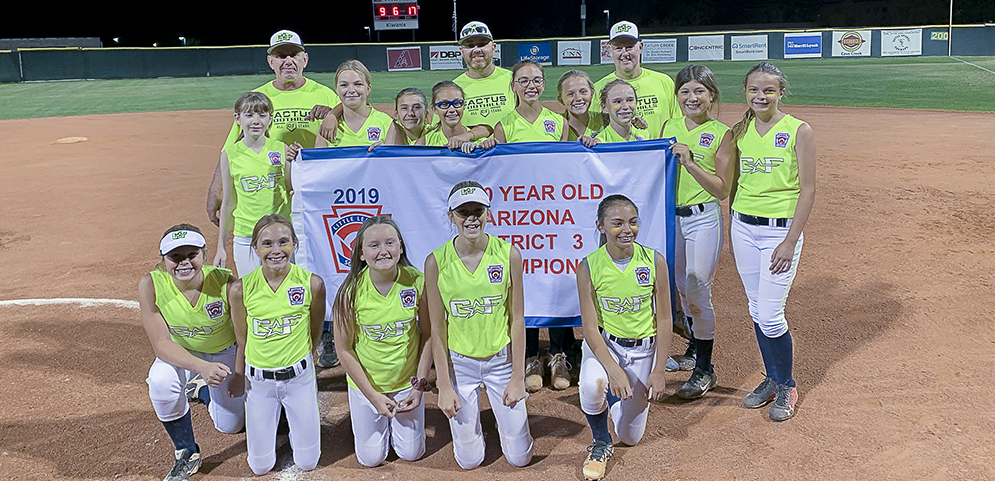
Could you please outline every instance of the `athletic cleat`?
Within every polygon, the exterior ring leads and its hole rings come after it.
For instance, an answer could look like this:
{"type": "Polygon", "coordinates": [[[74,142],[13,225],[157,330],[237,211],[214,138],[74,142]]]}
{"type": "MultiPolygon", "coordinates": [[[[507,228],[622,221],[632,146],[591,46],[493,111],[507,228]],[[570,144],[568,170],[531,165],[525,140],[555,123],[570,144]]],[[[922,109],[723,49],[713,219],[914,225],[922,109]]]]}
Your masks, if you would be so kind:
{"type": "Polygon", "coordinates": [[[586,480],[599,480],[604,477],[608,460],[613,456],[613,444],[595,440],[588,446],[587,450],[590,454],[583,464],[583,474],[586,480]]]}
{"type": "Polygon", "coordinates": [[[197,473],[201,464],[201,457],[199,452],[192,452],[188,449],[174,451],[175,461],[173,467],[162,481],[181,481],[189,479],[193,475],[197,473]]]}
{"type": "Polygon", "coordinates": [[[563,390],[570,386],[571,382],[571,377],[570,372],[571,367],[569,362],[567,361],[565,353],[558,353],[553,355],[548,365],[551,373],[551,387],[556,390],[563,390]]]}
{"type": "Polygon", "coordinates": [[[538,356],[532,356],[526,360],[525,383],[525,387],[528,392],[532,393],[536,392],[542,388],[544,371],[542,362],[538,356]]]}
{"type": "Polygon", "coordinates": [[[765,377],[765,379],[750,393],[745,396],[743,400],[744,407],[752,409],[760,408],[774,399],[776,392],[777,385],[770,377],[765,377]]]}
{"type": "Polygon", "coordinates": [[[773,403],[769,411],[769,416],[771,420],[777,422],[784,421],[793,417],[795,411],[794,407],[796,403],[798,396],[796,387],[780,384],[776,386],[776,392],[773,403]]]}
{"type": "Polygon", "coordinates": [[[683,311],[678,311],[673,321],[673,332],[689,341],[693,340],[693,333],[692,329],[693,319],[690,317],[685,315],[683,311]]]}
{"type": "Polygon", "coordinates": [[[688,342],[686,350],[684,354],[679,356],[675,356],[674,358],[678,365],[680,371],[691,371],[695,369],[696,363],[696,348],[693,340],[688,342]]]}
{"type": "Polygon", "coordinates": [[[206,382],[199,373],[187,383],[184,388],[184,392],[188,402],[192,403],[196,402],[201,403],[205,402],[199,398],[201,388],[207,386],[206,382]]]}
{"type": "Polygon", "coordinates": [[[677,361],[670,357],[668,357],[666,361],[666,371],[671,372],[679,371],[680,370],[680,366],[677,361]]]}
{"type": "Polygon", "coordinates": [[[335,350],[333,334],[329,331],[324,331],[321,335],[320,342],[318,349],[318,359],[316,363],[319,368],[332,368],[338,366],[340,363],[335,350]]]}
{"type": "Polygon", "coordinates": [[[717,382],[715,373],[708,373],[699,368],[695,368],[690,377],[676,393],[679,398],[691,400],[692,399],[698,399],[704,396],[707,392],[715,387],[717,382]]]}

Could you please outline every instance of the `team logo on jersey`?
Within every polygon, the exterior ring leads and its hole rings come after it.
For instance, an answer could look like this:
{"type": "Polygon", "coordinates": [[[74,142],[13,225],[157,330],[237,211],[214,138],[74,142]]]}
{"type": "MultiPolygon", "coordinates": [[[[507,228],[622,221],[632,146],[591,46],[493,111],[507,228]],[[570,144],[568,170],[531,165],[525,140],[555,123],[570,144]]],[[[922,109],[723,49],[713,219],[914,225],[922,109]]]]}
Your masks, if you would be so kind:
{"type": "Polygon", "coordinates": [[[411,308],[415,307],[417,297],[417,293],[416,289],[412,288],[402,289],[399,294],[402,308],[411,308]]]}
{"type": "Polygon", "coordinates": [[[379,215],[390,215],[381,213],[382,205],[336,205],[331,207],[332,214],[327,214],[322,216],[326,228],[326,232],[336,271],[340,273],[348,273],[351,266],[351,258],[356,235],[362,223],[371,217],[379,215]]]}
{"type": "Polygon", "coordinates": [[[381,137],[381,127],[367,127],[367,133],[368,141],[372,142],[376,142],[380,141],[381,137]]]}
{"type": "Polygon", "coordinates": [[[211,319],[216,319],[222,316],[224,313],[223,301],[219,300],[218,301],[212,302],[206,305],[205,308],[206,312],[211,319]]]}
{"type": "Polygon", "coordinates": [[[376,341],[381,341],[387,338],[402,336],[406,330],[408,325],[412,322],[414,318],[381,325],[362,325],[365,334],[373,340],[376,341]]]}
{"type": "Polygon", "coordinates": [[[167,326],[169,332],[172,335],[179,338],[195,338],[199,336],[206,336],[211,334],[225,324],[226,320],[223,319],[215,324],[208,326],[167,326]]]}
{"type": "Polygon", "coordinates": [[[450,301],[449,311],[452,316],[464,318],[468,319],[472,317],[476,314],[491,314],[494,307],[498,306],[503,297],[500,295],[496,296],[484,296],[478,299],[468,300],[454,300],[450,301]]]}
{"type": "Polygon", "coordinates": [[[304,304],[306,289],[302,286],[295,286],[287,289],[287,293],[289,300],[290,306],[299,306],[304,304]]]}
{"type": "Polygon", "coordinates": [[[302,318],[302,315],[298,314],[293,316],[288,316],[277,319],[266,319],[252,318],[253,334],[259,337],[264,338],[275,336],[291,334],[293,326],[298,324],[298,320],[302,318]]]}
{"type": "Polygon", "coordinates": [[[701,133],[699,141],[699,145],[706,148],[709,148],[714,140],[715,137],[713,133],[701,133]]]}
{"type": "Polygon", "coordinates": [[[551,120],[544,120],[544,128],[546,133],[549,134],[554,134],[556,130],[556,125],[555,121],[551,120]]]}
{"type": "Polygon", "coordinates": [[[642,295],[629,298],[609,297],[600,297],[602,309],[606,311],[621,314],[627,312],[637,312],[641,309],[643,301],[650,298],[651,294],[647,293],[642,295]]]}
{"type": "Polygon", "coordinates": [[[490,283],[494,284],[503,283],[503,265],[488,265],[487,270],[488,278],[490,283]]]}
{"type": "Polygon", "coordinates": [[[268,152],[268,157],[271,163],[271,165],[282,165],[281,153],[276,151],[270,151],[272,152],[268,152]]]}
{"type": "Polygon", "coordinates": [[[785,148],[788,144],[790,137],[790,133],[780,132],[775,134],[774,142],[774,146],[778,148],[785,148]]]}
{"type": "Polygon", "coordinates": [[[636,280],[638,285],[646,285],[650,284],[651,278],[651,271],[649,267],[642,266],[640,267],[636,267],[634,271],[636,280]]]}

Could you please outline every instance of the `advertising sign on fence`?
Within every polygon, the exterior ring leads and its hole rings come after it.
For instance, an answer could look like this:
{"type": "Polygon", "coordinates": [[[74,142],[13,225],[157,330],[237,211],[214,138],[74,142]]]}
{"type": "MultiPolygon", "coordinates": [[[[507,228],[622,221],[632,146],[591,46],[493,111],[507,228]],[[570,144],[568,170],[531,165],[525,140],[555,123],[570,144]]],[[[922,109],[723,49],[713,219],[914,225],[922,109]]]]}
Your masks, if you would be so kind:
{"type": "Polygon", "coordinates": [[[832,56],[837,57],[866,56],[871,56],[871,30],[852,30],[850,31],[833,31],[832,56]]]}
{"type": "Polygon", "coordinates": [[[822,56],[822,36],[820,32],[810,33],[793,34],[787,33],[784,36],[784,58],[818,58],[822,56]]]}
{"type": "Polygon", "coordinates": [[[709,35],[707,36],[692,36],[688,38],[688,61],[724,60],[724,35],[709,35]]]}
{"type": "Polygon", "coordinates": [[[552,51],[551,42],[539,42],[537,43],[522,43],[518,44],[518,61],[529,60],[545,65],[552,65],[552,51]]]}
{"type": "Polygon", "coordinates": [[[609,64],[613,63],[610,50],[610,44],[608,40],[600,40],[600,64],[609,64]]]}
{"type": "Polygon", "coordinates": [[[881,30],[881,56],[915,56],[922,55],[922,29],[909,29],[905,30],[881,30]]]}
{"type": "Polygon", "coordinates": [[[402,48],[386,48],[388,71],[418,71],[422,70],[421,57],[421,51],[420,47],[406,47],[402,48]]]}
{"type": "Polygon", "coordinates": [[[676,62],[677,43],[676,39],[663,39],[661,40],[644,40],[643,44],[642,63],[671,63],[676,62]]]}
{"type": "Polygon", "coordinates": [[[559,41],[557,44],[557,65],[591,65],[591,41],[559,41]]]}
{"type": "MultiPolygon", "coordinates": [[[[465,68],[462,59],[462,55],[458,46],[429,46],[430,60],[429,66],[431,70],[461,70],[465,68]]],[[[501,50],[500,44],[496,44],[495,52],[493,57],[495,65],[500,66],[501,50]]]]}
{"type": "Polygon", "coordinates": [[[750,35],[746,36],[731,36],[731,60],[764,60],[768,59],[768,35],[750,35]]]}

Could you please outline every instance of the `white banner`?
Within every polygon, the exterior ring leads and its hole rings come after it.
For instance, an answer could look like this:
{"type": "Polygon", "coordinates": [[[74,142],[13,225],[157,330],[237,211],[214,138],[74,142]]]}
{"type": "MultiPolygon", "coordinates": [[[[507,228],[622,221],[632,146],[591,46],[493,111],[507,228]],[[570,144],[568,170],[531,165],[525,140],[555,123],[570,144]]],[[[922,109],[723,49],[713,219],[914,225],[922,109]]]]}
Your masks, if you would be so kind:
{"type": "Polygon", "coordinates": [[[881,56],[915,56],[922,55],[922,29],[908,29],[904,30],[881,30],[881,56]]]}
{"type": "Polygon", "coordinates": [[[676,52],[677,50],[677,43],[676,39],[648,40],[643,40],[642,63],[671,63],[676,62],[677,58],[676,52]]]}
{"type": "Polygon", "coordinates": [[[557,65],[591,65],[591,41],[557,41],[557,65]]]}
{"type": "MultiPolygon", "coordinates": [[[[465,68],[463,62],[459,46],[429,46],[429,66],[430,70],[461,70],[465,68]]],[[[501,51],[500,44],[496,44],[494,56],[494,64],[500,66],[501,51]]]]}
{"type": "Polygon", "coordinates": [[[724,60],[724,35],[709,35],[707,36],[694,36],[688,37],[688,61],[694,61],[724,60]]]}
{"type": "Polygon", "coordinates": [[[764,60],[768,59],[768,35],[750,35],[746,36],[731,36],[731,60],[764,60]]]}
{"type": "Polygon", "coordinates": [[[591,150],[576,142],[557,142],[500,144],[491,150],[465,155],[442,148],[381,146],[368,153],[366,147],[305,149],[293,168],[293,220],[300,244],[296,259],[299,264],[324,278],[329,305],[349,269],[353,241],[362,222],[374,215],[390,215],[400,227],[408,258],[421,269],[427,255],[453,237],[456,231],[446,215],[448,193],[456,182],[470,179],[480,181],[491,193],[491,217],[485,231],[518,247],[523,256],[526,323],[531,326],[580,325],[575,272],[580,261],[598,247],[598,234],[595,228],[597,205],[608,194],[623,193],[638,205],[640,224],[638,243],[659,250],[668,260],[673,287],[674,190],[677,165],[669,150],[670,140],[659,140],[599,145],[591,150]]]}
{"type": "Polygon", "coordinates": [[[832,54],[835,57],[866,56],[871,56],[871,30],[854,30],[850,31],[833,31],[832,54]]]}

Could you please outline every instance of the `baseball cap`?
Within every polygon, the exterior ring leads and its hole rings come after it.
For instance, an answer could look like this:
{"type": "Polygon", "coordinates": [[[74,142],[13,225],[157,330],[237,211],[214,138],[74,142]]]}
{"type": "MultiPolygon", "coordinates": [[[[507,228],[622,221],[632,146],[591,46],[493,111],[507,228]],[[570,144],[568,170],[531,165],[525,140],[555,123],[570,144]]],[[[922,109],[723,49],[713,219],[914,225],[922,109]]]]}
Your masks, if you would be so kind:
{"type": "Polygon", "coordinates": [[[201,248],[206,247],[206,241],[203,235],[193,230],[177,230],[166,233],[160,241],[160,255],[165,255],[174,249],[185,246],[191,246],[201,248]]]}
{"type": "Polygon", "coordinates": [[[622,21],[615,24],[611,27],[609,41],[613,40],[619,37],[627,37],[639,40],[638,28],[634,23],[627,21],[622,21]]]}
{"type": "Polygon", "coordinates": [[[304,51],[304,46],[300,37],[297,33],[289,30],[280,30],[271,36],[270,43],[267,53],[271,53],[276,47],[283,45],[294,45],[299,47],[304,51]]]}
{"type": "Polygon", "coordinates": [[[492,40],[494,39],[488,26],[482,22],[476,21],[472,21],[463,26],[464,27],[460,30],[459,43],[461,43],[468,38],[476,36],[482,36],[492,40]]]}
{"type": "Polygon", "coordinates": [[[467,203],[474,202],[482,204],[486,207],[490,207],[488,194],[484,189],[474,186],[468,186],[456,190],[448,199],[448,204],[450,212],[467,203]]]}

